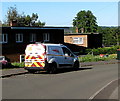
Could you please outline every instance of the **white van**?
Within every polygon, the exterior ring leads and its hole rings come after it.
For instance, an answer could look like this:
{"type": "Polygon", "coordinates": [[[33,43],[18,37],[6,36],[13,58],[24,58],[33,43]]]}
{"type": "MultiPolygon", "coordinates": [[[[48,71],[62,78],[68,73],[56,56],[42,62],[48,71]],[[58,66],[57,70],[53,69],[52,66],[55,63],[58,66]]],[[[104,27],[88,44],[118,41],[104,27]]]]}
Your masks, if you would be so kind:
{"type": "Polygon", "coordinates": [[[43,71],[41,70],[46,71],[50,73],[56,73],[56,70],[62,68],[75,68],[75,69],[79,68],[79,61],[77,56],[72,53],[70,49],[68,49],[65,45],[59,44],[55,44],[41,43],[37,43],[35,44],[31,44],[27,45],[25,52],[25,66],[24,68],[30,72],[43,71]]]}

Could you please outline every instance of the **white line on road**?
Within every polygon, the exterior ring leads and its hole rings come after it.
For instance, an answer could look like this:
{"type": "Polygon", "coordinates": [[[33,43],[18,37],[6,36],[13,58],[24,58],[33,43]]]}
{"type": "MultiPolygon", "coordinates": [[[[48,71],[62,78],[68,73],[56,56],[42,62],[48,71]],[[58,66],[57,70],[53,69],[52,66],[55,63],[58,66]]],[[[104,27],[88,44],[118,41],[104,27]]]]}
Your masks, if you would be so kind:
{"type": "Polygon", "coordinates": [[[96,96],[104,89],[112,83],[117,80],[119,79],[114,79],[116,80],[113,80],[104,86],[94,94],[87,100],[90,101],[96,97],[94,96],[96,96]]]}

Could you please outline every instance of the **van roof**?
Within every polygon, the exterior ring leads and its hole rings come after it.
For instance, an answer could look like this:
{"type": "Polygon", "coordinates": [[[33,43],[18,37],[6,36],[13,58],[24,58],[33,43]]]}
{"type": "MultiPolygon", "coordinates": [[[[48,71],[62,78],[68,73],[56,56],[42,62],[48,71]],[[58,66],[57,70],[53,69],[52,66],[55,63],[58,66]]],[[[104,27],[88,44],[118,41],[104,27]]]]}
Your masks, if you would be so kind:
{"type": "Polygon", "coordinates": [[[65,46],[63,44],[59,44],[49,43],[43,43],[37,42],[34,44],[40,44],[48,46],[65,46]]]}

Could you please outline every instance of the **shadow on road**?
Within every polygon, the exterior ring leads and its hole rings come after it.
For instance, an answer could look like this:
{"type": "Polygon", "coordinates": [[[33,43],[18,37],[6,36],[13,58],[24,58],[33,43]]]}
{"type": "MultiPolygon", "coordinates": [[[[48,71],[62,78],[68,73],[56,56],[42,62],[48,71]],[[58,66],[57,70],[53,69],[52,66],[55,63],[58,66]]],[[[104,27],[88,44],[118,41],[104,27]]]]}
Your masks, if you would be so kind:
{"type": "MultiPolygon", "coordinates": [[[[64,73],[76,71],[81,71],[85,70],[92,69],[92,67],[81,67],[83,68],[75,69],[71,68],[67,69],[69,68],[59,69],[58,68],[57,73],[54,74],[59,74],[64,73]]],[[[41,72],[39,71],[34,73],[35,74],[50,74],[46,72],[41,72]]]]}
{"type": "Polygon", "coordinates": [[[62,73],[70,72],[77,71],[81,71],[91,69],[93,68],[91,67],[86,68],[88,67],[84,68],[74,69],[73,68],[67,69],[62,69],[58,70],[57,74],[62,73]]]}

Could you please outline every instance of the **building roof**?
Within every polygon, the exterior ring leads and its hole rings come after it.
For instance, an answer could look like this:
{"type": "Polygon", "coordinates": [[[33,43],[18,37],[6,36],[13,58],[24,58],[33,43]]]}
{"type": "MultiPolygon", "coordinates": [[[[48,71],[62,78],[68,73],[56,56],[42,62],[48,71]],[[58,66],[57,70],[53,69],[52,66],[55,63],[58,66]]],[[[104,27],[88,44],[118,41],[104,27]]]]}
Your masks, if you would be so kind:
{"type": "Polygon", "coordinates": [[[64,34],[64,36],[68,36],[77,35],[87,35],[96,34],[100,34],[98,33],[67,33],[69,34],[64,34]]]}
{"type": "Polygon", "coordinates": [[[64,28],[62,27],[2,27],[2,28],[15,29],[63,29],[64,31],[64,28]]]}

